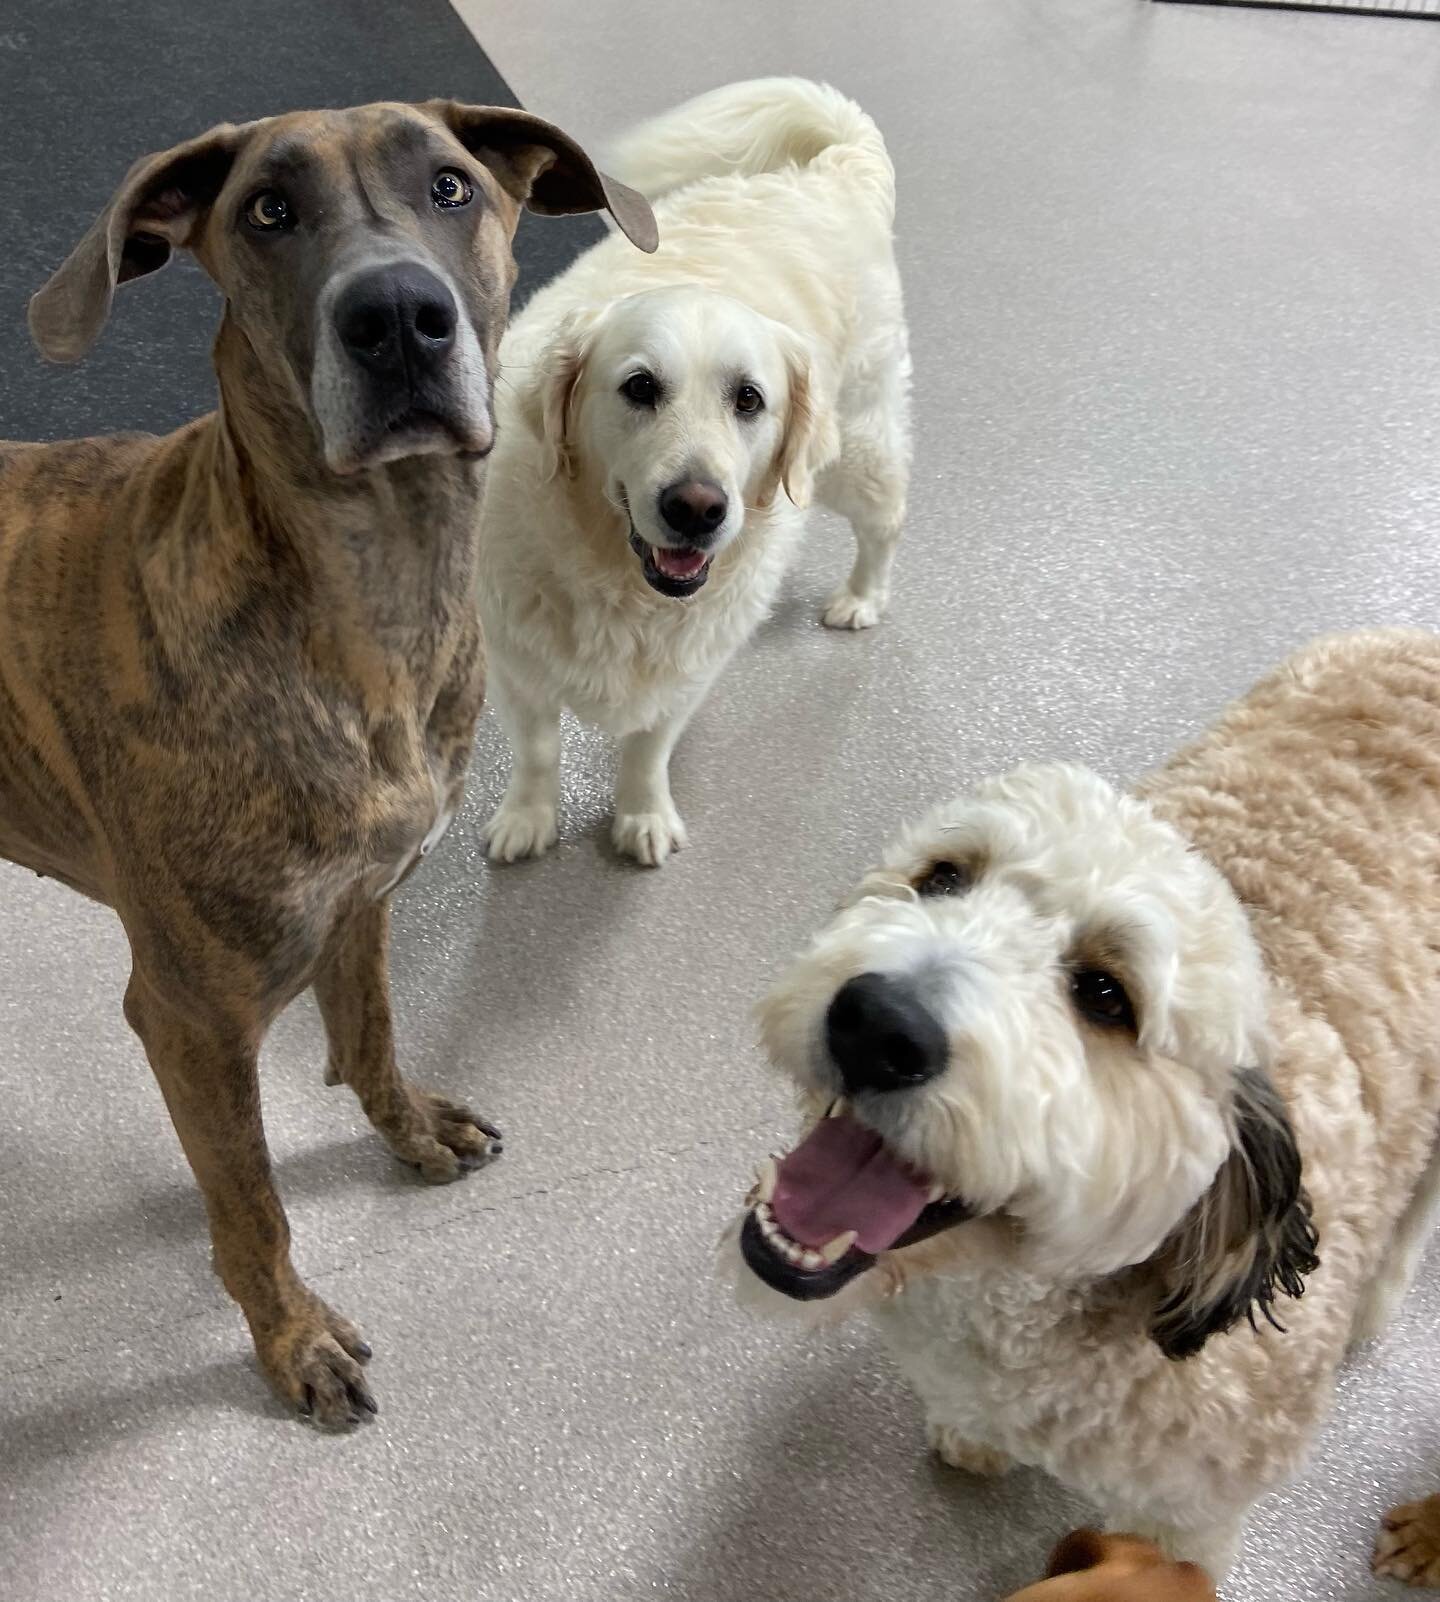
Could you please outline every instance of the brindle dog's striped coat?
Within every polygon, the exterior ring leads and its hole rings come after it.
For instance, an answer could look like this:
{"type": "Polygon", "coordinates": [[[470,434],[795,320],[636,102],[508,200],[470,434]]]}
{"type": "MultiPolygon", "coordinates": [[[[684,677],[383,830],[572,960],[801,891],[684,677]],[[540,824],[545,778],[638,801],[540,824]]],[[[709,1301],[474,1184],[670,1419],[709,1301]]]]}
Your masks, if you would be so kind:
{"type": "Polygon", "coordinates": [[[313,985],[330,1040],[329,1078],[349,1083],[390,1147],[434,1182],[448,1180],[499,1150],[497,1130],[466,1108],[412,1087],[396,1072],[387,979],[388,892],[438,837],[458,803],[483,689],[483,656],[472,592],[480,463],[492,440],[490,393],[514,268],[509,246],[521,205],[552,213],[607,208],[642,248],[654,249],[653,220],[641,198],[604,178],[558,129],[519,112],[435,103],[292,115],[213,132],[136,166],[101,218],[32,306],[32,331],[47,354],[74,360],[100,332],[116,284],[160,267],[174,246],[190,247],[227,297],[215,351],[221,408],[164,439],[124,436],[51,445],[0,445],[0,853],[116,908],[133,949],[125,1014],[142,1039],[208,1208],[218,1270],[247,1317],[263,1367],[284,1397],[329,1425],[375,1410],[361,1366],[371,1354],[356,1329],[311,1294],[294,1270],[262,1131],[255,1059],[268,1025],[301,990],[313,985]]]}

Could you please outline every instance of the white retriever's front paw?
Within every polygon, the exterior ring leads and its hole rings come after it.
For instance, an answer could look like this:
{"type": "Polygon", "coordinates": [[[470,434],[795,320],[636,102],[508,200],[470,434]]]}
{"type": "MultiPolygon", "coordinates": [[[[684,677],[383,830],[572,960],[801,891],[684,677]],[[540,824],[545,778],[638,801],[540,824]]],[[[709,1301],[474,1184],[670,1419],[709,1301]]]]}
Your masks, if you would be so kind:
{"type": "Polygon", "coordinates": [[[822,614],[822,622],[829,628],[857,631],[874,627],[880,622],[885,604],[882,597],[856,595],[848,586],[841,586],[828,600],[822,614]]]}
{"type": "Polygon", "coordinates": [[[557,840],[556,813],[554,807],[546,804],[523,805],[503,802],[484,828],[484,839],[490,860],[507,863],[543,855],[557,840]]]}
{"type": "Polygon", "coordinates": [[[672,852],[683,848],[687,842],[686,828],[674,807],[667,804],[663,808],[645,812],[616,814],[612,830],[613,843],[618,851],[633,858],[642,865],[655,867],[663,864],[672,852]]]}
{"type": "Polygon", "coordinates": [[[993,1448],[972,1442],[953,1427],[932,1422],[927,1423],[927,1445],[948,1466],[977,1476],[992,1477],[1005,1474],[1013,1465],[1013,1460],[1006,1454],[993,1448]]]}

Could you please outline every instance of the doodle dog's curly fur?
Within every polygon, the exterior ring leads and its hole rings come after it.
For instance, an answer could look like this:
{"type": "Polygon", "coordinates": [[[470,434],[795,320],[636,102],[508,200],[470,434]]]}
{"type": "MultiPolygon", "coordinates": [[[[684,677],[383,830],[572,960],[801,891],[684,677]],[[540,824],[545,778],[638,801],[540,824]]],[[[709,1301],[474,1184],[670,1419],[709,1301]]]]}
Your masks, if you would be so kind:
{"type": "Polygon", "coordinates": [[[1294,1468],[1326,1411],[1346,1346],[1381,1329],[1413,1277],[1434,1203],[1440,1083],[1440,640],[1400,630],[1320,640],[1277,670],[1132,797],[1079,768],[1035,768],[989,783],[910,828],[763,1005],[768,1053],[799,1082],[814,1122],[797,1151],[763,1171],[740,1230],[746,1290],[855,1306],[873,1298],[890,1344],[925,1405],[932,1445],[955,1465],[994,1472],[1014,1461],[1043,1467],[1099,1504],[1111,1526],[1142,1532],[1220,1575],[1232,1557],[1248,1507],[1294,1468]]]}

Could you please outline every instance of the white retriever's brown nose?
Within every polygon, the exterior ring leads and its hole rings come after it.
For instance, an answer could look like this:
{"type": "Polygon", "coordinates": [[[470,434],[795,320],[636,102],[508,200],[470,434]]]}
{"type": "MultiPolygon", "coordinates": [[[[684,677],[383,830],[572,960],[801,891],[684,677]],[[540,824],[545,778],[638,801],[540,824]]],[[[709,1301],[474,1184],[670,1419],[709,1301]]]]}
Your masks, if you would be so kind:
{"type": "Polygon", "coordinates": [[[939,1075],[946,1066],[949,1046],[942,1026],[905,980],[878,973],[864,973],[842,985],[832,1000],[825,1019],[826,1045],[848,1092],[887,1092],[917,1086],[939,1075]]]}
{"type": "Polygon", "coordinates": [[[458,314],[452,293],[434,273],[416,263],[401,263],[375,268],[357,275],[337,297],[334,312],[335,329],[350,358],[377,378],[387,379],[414,378],[432,374],[447,357],[454,343],[458,314]]]}
{"type": "Polygon", "coordinates": [[[676,533],[693,540],[703,540],[711,536],[724,520],[728,507],[727,495],[716,483],[703,480],[690,480],[673,484],[660,491],[659,510],[664,522],[676,533]]]}

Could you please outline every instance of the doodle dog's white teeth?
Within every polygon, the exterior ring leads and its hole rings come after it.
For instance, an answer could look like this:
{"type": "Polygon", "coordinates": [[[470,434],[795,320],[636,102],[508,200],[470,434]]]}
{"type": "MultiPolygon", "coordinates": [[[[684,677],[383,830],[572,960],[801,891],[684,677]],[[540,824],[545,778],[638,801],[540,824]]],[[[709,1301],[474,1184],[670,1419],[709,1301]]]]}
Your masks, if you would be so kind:
{"type": "Polygon", "coordinates": [[[856,1242],[857,1235],[856,1231],[848,1231],[836,1237],[819,1249],[818,1256],[823,1265],[832,1265],[847,1253],[856,1242]]]}
{"type": "MultiPolygon", "coordinates": [[[[808,1272],[817,1272],[838,1262],[857,1243],[856,1231],[846,1231],[819,1248],[807,1247],[791,1238],[778,1224],[769,1200],[760,1200],[753,1205],[752,1211],[767,1246],[792,1264],[808,1272]]],[[[769,1189],[773,1195],[773,1180],[769,1189]]]]}

